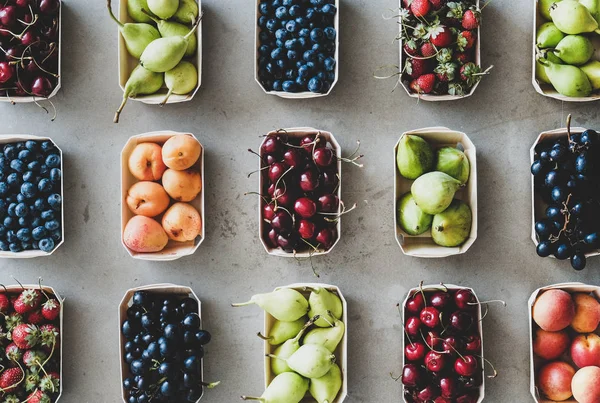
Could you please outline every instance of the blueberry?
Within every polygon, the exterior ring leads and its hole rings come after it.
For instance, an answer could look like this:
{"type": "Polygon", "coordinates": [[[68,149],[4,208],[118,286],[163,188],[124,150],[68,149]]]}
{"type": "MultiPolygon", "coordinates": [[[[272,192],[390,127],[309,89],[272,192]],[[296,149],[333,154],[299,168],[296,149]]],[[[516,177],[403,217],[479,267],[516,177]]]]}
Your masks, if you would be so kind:
{"type": "Polygon", "coordinates": [[[285,29],[281,28],[275,32],[275,36],[277,40],[286,41],[288,38],[289,40],[289,34],[285,29]]]}
{"type": "Polygon", "coordinates": [[[326,60],[327,57],[328,56],[323,53],[319,53],[317,56],[317,62],[319,65],[323,65],[325,60],[326,60]]]}
{"type": "Polygon", "coordinates": [[[307,84],[308,80],[306,77],[298,77],[296,80],[296,85],[302,90],[304,90],[307,84]]]}
{"type": "Polygon", "coordinates": [[[284,41],[277,39],[275,42],[275,47],[279,48],[283,48],[285,43],[284,41]]]}
{"type": "Polygon", "coordinates": [[[41,175],[48,173],[50,169],[47,165],[46,166],[45,164],[40,166],[40,174],[43,174],[41,175]]]}
{"type": "Polygon", "coordinates": [[[43,226],[44,225],[44,221],[39,217],[35,217],[32,221],[31,223],[31,227],[34,228],[39,226],[43,226]]]}
{"type": "Polygon", "coordinates": [[[287,31],[293,33],[297,32],[299,27],[298,26],[295,20],[290,20],[286,23],[285,27],[287,31]]]}
{"type": "Polygon", "coordinates": [[[45,199],[41,198],[39,198],[34,202],[34,206],[37,211],[42,211],[46,209],[47,205],[45,199]]]}
{"type": "Polygon", "coordinates": [[[61,181],[62,175],[61,170],[58,168],[52,168],[50,171],[49,177],[50,179],[53,183],[57,183],[61,181]]]}
{"type": "Polygon", "coordinates": [[[280,7],[278,7],[275,11],[275,17],[278,19],[282,20],[287,18],[288,16],[288,11],[286,7],[282,6],[280,7]]]}
{"type": "Polygon", "coordinates": [[[310,22],[304,17],[300,16],[295,19],[297,26],[299,26],[301,28],[305,28],[309,27],[310,22]]]}
{"type": "Polygon", "coordinates": [[[16,220],[12,217],[9,216],[4,218],[3,223],[4,227],[8,228],[12,228],[15,226],[16,222],[16,220]]]}
{"type": "Polygon", "coordinates": [[[298,74],[297,75],[297,70],[293,69],[287,69],[285,73],[285,78],[289,79],[290,80],[294,80],[297,78],[298,74]]]}
{"type": "Polygon", "coordinates": [[[266,26],[265,24],[266,29],[272,32],[276,30],[278,27],[278,23],[276,19],[268,19],[270,20],[266,21],[266,26]]]}
{"type": "Polygon", "coordinates": [[[22,251],[22,246],[20,243],[12,242],[14,243],[10,243],[9,246],[10,251],[14,253],[22,251]]]}
{"type": "Polygon", "coordinates": [[[285,41],[284,45],[286,49],[291,50],[296,50],[299,48],[300,44],[298,40],[298,39],[293,38],[295,39],[289,39],[285,41]]]}
{"type": "Polygon", "coordinates": [[[293,81],[287,80],[282,83],[282,87],[283,91],[288,92],[296,92],[296,83],[293,81]]]}
{"type": "Polygon", "coordinates": [[[324,14],[335,15],[335,14],[337,11],[335,5],[331,4],[326,4],[321,8],[321,12],[324,14]]]}
{"type": "Polygon", "coordinates": [[[58,220],[50,220],[45,223],[45,227],[48,231],[52,231],[57,230],[60,226],[60,224],[58,220]]]}
{"type": "Polygon", "coordinates": [[[314,93],[318,93],[322,90],[323,86],[323,81],[317,77],[314,77],[309,80],[308,85],[308,90],[314,93]]]}
{"type": "Polygon", "coordinates": [[[6,144],[3,150],[3,152],[4,156],[9,160],[10,160],[14,159],[17,155],[17,151],[15,147],[11,144],[6,144]]]}
{"type": "Polygon", "coordinates": [[[337,33],[334,27],[327,27],[322,31],[324,31],[325,37],[330,40],[335,40],[337,33]]]}
{"type": "Polygon", "coordinates": [[[288,50],[287,54],[287,58],[290,62],[294,62],[298,60],[299,57],[297,52],[294,50],[288,50]]]}
{"type": "Polygon", "coordinates": [[[310,36],[310,29],[306,28],[302,28],[298,33],[299,37],[304,38],[309,38],[310,36]]]}
{"type": "Polygon", "coordinates": [[[271,36],[269,32],[267,31],[261,31],[259,34],[260,43],[265,43],[271,40],[271,36]]]}
{"type": "Polygon", "coordinates": [[[257,23],[260,28],[265,29],[266,27],[267,21],[268,23],[268,19],[266,16],[262,15],[263,16],[260,16],[257,23]]]}
{"type": "Polygon", "coordinates": [[[324,62],[324,66],[327,71],[332,71],[334,70],[336,65],[336,61],[334,58],[330,57],[327,57],[324,62]]]}
{"type": "Polygon", "coordinates": [[[16,217],[16,209],[17,203],[10,203],[7,210],[9,216],[12,217],[16,217]]]}
{"type": "Polygon", "coordinates": [[[26,149],[32,152],[36,152],[38,149],[38,142],[33,140],[29,140],[25,142],[25,145],[26,149]]]}
{"type": "Polygon", "coordinates": [[[43,178],[45,179],[41,179],[38,184],[38,189],[39,191],[44,193],[49,192],[52,190],[52,183],[49,179],[43,178]]]}
{"type": "Polygon", "coordinates": [[[8,159],[2,154],[0,154],[0,170],[6,170],[8,167],[9,169],[8,159]]]}
{"type": "MultiPolygon", "coordinates": [[[[32,232],[32,236],[34,240],[40,240],[46,236],[47,234],[47,232],[44,226],[37,226],[39,227],[35,227],[32,232]]],[[[40,247],[41,249],[41,244],[40,247]]]]}
{"type": "Polygon", "coordinates": [[[33,156],[33,155],[29,150],[25,149],[23,150],[21,150],[18,155],[18,159],[22,161],[27,163],[30,162],[33,156]]]}
{"type": "Polygon", "coordinates": [[[0,225],[0,237],[2,237],[6,236],[7,231],[6,227],[5,227],[2,225],[0,225]]]}
{"type": "Polygon", "coordinates": [[[282,91],[282,81],[280,80],[275,80],[273,83],[273,90],[276,91],[282,91]]]}
{"type": "Polygon", "coordinates": [[[322,29],[320,28],[315,28],[311,31],[310,36],[311,41],[312,41],[316,43],[322,42],[324,39],[324,33],[322,29]]]}
{"type": "Polygon", "coordinates": [[[314,20],[318,13],[317,12],[314,8],[308,8],[305,15],[306,19],[310,21],[314,20]]]}
{"type": "Polygon", "coordinates": [[[15,213],[17,216],[18,217],[24,217],[29,213],[29,209],[27,205],[24,203],[22,202],[18,204],[15,209],[15,213]]]}
{"type": "Polygon", "coordinates": [[[297,39],[300,44],[300,46],[302,49],[306,49],[310,44],[310,40],[309,38],[301,37],[297,39]]]}
{"type": "Polygon", "coordinates": [[[58,194],[53,194],[49,196],[48,197],[47,201],[50,207],[55,210],[60,210],[62,201],[61,196],[58,194]]]}
{"type": "Polygon", "coordinates": [[[335,50],[335,42],[331,41],[328,40],[323,43],[323,47],[326,52],[333,54],[335,50]]]}
{"type": "Polygon", "coordinates": [[[4,195],[8,194],[10,190],[9,185],[5,182],[0,182],[0,195],[4,195]]]}
{"type": "Polygon", "coordinates": [[[310,4],[312,4],[314,6],[322,6],[325,2],[325,0],[310,0],[310,4]]]}
{"type": "Polygon", "coordinates": [[[303,55],[303,59],[307,62],[315,61],[317,57],[317,54],[312,50],[306,50],[303,55]]]}
{"type": "Polygon", "coordinates": [[[316,43],[314,44],[313,44],[311,49],[315,52],[319,53],[323,51],[324,49],[324,48],[321,43],[316,43]]]}
{"type": "Polygon", "coordinates": [[[51,238],[44,238],[39,241],[38,245],[40,250],[46,252],[50,252],[54,249],[55,243],[54,245],[54,240],[51,238]]]}
{"type": "Polygon", "coordinates": [[[12,159],[10,163],[10,167],[15,171],[22,173],[25,171],[26,166],[24,162],[18,159],[12,159]]]}
{"type": "Polygon", "coordinates": [[[270,47],[264,44],[260,46],[258,50],[259,54],[263,56],[267,56],[270,55],[270,47]]]}
{"type": "Polygon", "coordinates": [[[325,81],[324,80],[323,85],[322,93],[327,93],[330,89],[332,85],[330,81],[325,81]]]}
{"type": "Polygon", "coordinates": [[[288,61],[283,58],[278,60],[277,60],[276,64],[282,72],[283,71],[289,67],[288,65],[288,61]]]}
{"type": "Polygon", "coordinates": [[[310,69],[306,64],[298,69],[298,76],[304,78],[308,77],[308,76],[310,73],[310,69]]]}
{"type": "Polygon", "coordinates": [[[269,15],[271,12],[271,10],[268,4],[266,3],[261,3],[259,6],[259,10],[262,15],[269,15]]]}
{"type": "Polygon", "coordinates": [[[18,241],[18,239],[14,230],[8,230],[7,233],[6,238],[8,242],[13,243],[17,241],[18,241]]]}
{"type": "Polygon", "coordinates": [[[283,58],[284,56],[284,50],[280,48],[276,48],[271,51],[271,58],[274,60],[278,60],[283,58]]]}
{"type": "Polygon", "coordinates": [[[282,0],[282,5],[288,7],[292,5],[293,5],[293,4],[295,0],[282,0]]]}
{"type": "Polygon", "coordinates": [[[39,246],[38,241],[32,241],[31,245],[32,249],[37,250],[39,249],[39,246]]]}
{"type": "Polygon", "coordinates": [[[30,199],[35,197],[37,190],[34,184],[30,182],[24,182],[21,186],[20,191],[21,189],[21,194],[23,194],[26,198],[30,199]]]}
{"type": "Polygon", "coordinates": [[[41,213],[41,219],[46,221],[53,220],[55,217],[54,211],[52,210],[46,210],[41,213]]]}
{"type": "Polygon", "coordinates": [[[15,187],[20,186],[21,181],[20,179],[20,175],[16,173],[12,173],[7,176],[6,181],[7,182],[9,186],[15,187]]]}
{"type": "Polygon", "coordinates": [[[16,195],[16,199],[18,203],[23,202],[27,199],[26,198],[22,193],[20,193],[16,195]]]}
{"type": "Polygon", "coordinates": [[[9,244],[3,240],[0,240],[0,250],[5,251],[10,251],[9,244]]]}
{"type": "Polygon", "coordinates": [[[29,219],[28,221],[27,217],[21,217],[18,219],[18,223],[21,228],[29,228],[30,226],[29,219]]]}

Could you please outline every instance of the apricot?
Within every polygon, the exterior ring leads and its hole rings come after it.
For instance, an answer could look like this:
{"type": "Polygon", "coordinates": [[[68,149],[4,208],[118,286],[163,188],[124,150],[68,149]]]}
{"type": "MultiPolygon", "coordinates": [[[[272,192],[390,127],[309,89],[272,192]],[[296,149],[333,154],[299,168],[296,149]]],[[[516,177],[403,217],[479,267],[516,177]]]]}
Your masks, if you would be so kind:
{"type": "Polygon", "coordinates": [[[123,235],[123,241],[128,248],[135,252],[145,253],[160,252],[167,244],[169,239],[162,226],[156,220],[144,216],[138,215],[131,218],[126,225],[123,235]]]}
{"type": "Polygon", "coordinates": [[[175,135],[165,142],[162,148],[162,158],[166,166],[172,169],[179,170],[184,170],[193,166],[198,160],[201,154],[201,146],[198,141],[189,135],[175,135]]]}
{"type": "Polygon", "coordinates": [[[163,175],[162,183],[164,188],[170,197],[178,201],[187,202],[191,201],[196,198],[202,189],[202,182],[200,174],[198,172],[191,170],[180,171],[172,169],[168,169],[163,175]]]}
{"type": "Polygon", "coordinates": [[[128,162],[128,166],[131,174],[139,180],[144,181],[155,181],[160,180],[164,172],[167,168],[162,159],[162,149],[159,144],[151,143],[140,143],[135,147],[130,156],[128,162]]]}
{"type": "Polygon", "coordinates": [[[152,217],[159,215],[166,210],[170,203],[170,199],[168,194],[160,184],[148,181],[142,181],[132,185],[128,191],[126,200],[128,207],[134,214],[152,217]]]}
{"type": "Polygon", "coordinates": [[[180,242],[193,241],[201,232],[202,221],[199,212],[191,205],[187,203],[175,203],[167,210],[163,216],[162,223],[163,228],[166,232],[168,237],[172,240],[180,242]]]}

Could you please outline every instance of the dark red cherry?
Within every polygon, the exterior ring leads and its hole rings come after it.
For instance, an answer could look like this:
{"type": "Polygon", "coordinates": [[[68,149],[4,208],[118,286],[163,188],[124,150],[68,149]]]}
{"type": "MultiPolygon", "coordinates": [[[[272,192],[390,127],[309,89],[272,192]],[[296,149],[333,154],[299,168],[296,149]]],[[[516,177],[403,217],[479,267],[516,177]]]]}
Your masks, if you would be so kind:
{"type": "Polygon", "coordinates": [[[11,5],[4,7],[0,9],[0,24],[6,27],[14,27],[17,22],[17,8],[11,5]]]}
{"type": "Polygon", "coordinates": [[[312,239],[314,235],[316,230],[316,226],[313,222],[303,219],[302,218],[299,222],[298,228],[298,232],[301,238],[306,239],[312,239]]]}
{"type": "Polygon", "coordinates": [[[319,185],[319,175],[313,169],[309,169],[300,175],[299,184],[301,189],[305,192],[311,192],[317,189],[319,185]]]}
{"type": "Polygon", "coordinates": [[[429,299],[430,306],[431,305],[439,310],[442,310],[450,304],[452,300],[452,296],[448,293],[439,291],[441,292],[437,292],[433,293],[429,299]]]}
{"type": "Polygon", "coordinates": [[[462,289],[457,291],[454,295],[454,301],[458,309],[465,310],[474,310],[476,307],[477,301],[473,293],[470,290],[462,289]]]}
{"type": "Polygon", "coordinates": [[[319,148],[327,146],[325,140],[321,137],[317,140],[315,145],[315,140],[316,136],[314,135],[310,135],[303,137],[300,142],[300,145],[304,147],[305,151],[312,153],[314,147],[315,148],[319,148]]]}
{"type": "Polygon", "coordinates": [[[468,394],[462,395],[456,399],[456,403],[476,403],[479,399],[479,395],[475,393],[472,393],[468,394]]]}
{"type": "Polygon", "coordinates": [[[443,370],[445,366],[446,362],[445,355],[434,351],[429,351],[426,355],[424,361],[426,368],[430,371],[435,372],[439,372],[443,370]]]}
{"type": "Polygon", "coordinates": [[[297,247],[297,238],[293,235],[292,234],[288,235],[279,234],[277,238],[277,242],[278,246],[282,248],[285,252],[292,253],[297,247]]]}
{"type": "Polygon", "coordinates": [[[263,143],[261,147],[262,152],[266,154],[274,154],[279,152],[281,147],[281,142],[277,136],[269,136],[263,143]]]}
{"type": "Polygon", "coordinates": [[[275,247],[279,246],[278,245],[277,240],[278,235],[276,231],[274,229],[270,229],[268,233],[268,238],[270,242],[270,246],[275,247]]]}
{"type": "Polygon", "coordinates": [[[339,182],[338,176],[337,176],[335,171],[331,170],[326,170],[322,172],[321,177],[321,185],[323,186],[324,190],[328,192],[333,192],[335,188],[336,189],[339,182]]]}
{"type": "Polygon", "coordinates": [[[435,403],[452,403],[452,400],[448,398],[445,398],[441,396],[439,397],[438,397],[432,402],[435,403]]]}
{"type": "Polygon", "coordinates": [[[457,385],[453,378],[447,377],[440,379],[440,384],[439,384],[442,397],[447,398],[452,398],[456,395],[457,391],[457,385]]]}
{"type": "Polygon", "coordinates": [[[470,355],[465,356],[457,358],[454,364],[454,368],[455,372],[461,376],[469,377],[475,374],[478,368],[478,361],[474,356],[470,355]]]}
{"type": "Polygon", "coordinates": [[[0,62],[0,83],[2,84],[6,83],[10,81],[14,78],[15,74],[15,69],[13,65],[11,65],[7,62],[0,62]]]}
{"type": "Polygon", "coordinates": [[[310,218],[316,214],[317,208],[315,202],[310,199],[306,197],[303,197],[296,200],[294,204],[294,209],[297,214],[304,218],[310,218]]]}
{"type": "Polygon", "coordinates": [[[283,188],[278,188],[274,191],[273,196],[273,200],[276,200],[279,205],[282,205],[287,207],[291,206],[294,200],[293,197],[292,192],[288,189],[287,191],[283,188]]]}
{"type": "Polygon", "coordinates": [[[318,166],[323,167],[328,167],[333,163],[334,159],[334,155],[332,150],[328,148],[322,147],[324,148],[319,148],[314,151],[313,155],[313,159],[318,166]]]}
{"type": "Polygon", "coordinates": [[[456,337],[450,336],[445,338],[442,344],[443,351],[447,352],[449,354],[454,355],[458,355],[457,351],[460,352],[464,349],[464,345],[461,339],[456,337]]]}
{"type": "Polygon", "coordinates": [[[335,240],[335,235],[336,237],[335,231],[334,229],[324,228],[318,232],[316,239],[317,242],[322,245],[326,249],[328,249],[332,247],[335,240]]]}
{"type": "Polygon", "coordinates": [[[426,335],[425,334],[425,339],[427,343],[427,345],[435,349],[436,349],[442,344],[442,340],[440,337],[439,333],[436,331],[428,331],[426,335]]]}
{"type": "Polygon", "coordinates": [[[432,385],[428,385],[428,386],[420,391],[419,392],[417,396],[422,402],[427,402],[431,401],[437,397],[439,396],[439,392],[436,387],[432,385]]]}
{"type": "Polygon", "coordinates": [[[421,369],[417,365],[413,364],[407,364],[403,367],[402,376],[402,381],[403,385],[407,386],[412,387],[416,386],[422,383],[423,378],[421,369]]]}
{"type": "Polygon", "coordinates": [[[263,219],[270,221],[274,218],[275,215],[274,206],[272,203],[268,203],[263,206],[263,219]]]}
{"type": "Polygon", "coordinates": [[[406,310],[410,313],[416,315],[420,314],[421,310],[425,307],[423,296],[421,292],[416,292],[414,295],[409,298],[406,304],[406,310]]]}
{"type": "Polygon", "coordinates": [[[406,320],[405,329],[409,336],[414,337],[415,337],[419,336],[421,327],[421,322],[419,318],[415,316],[411,317],[410,317],[406,320]]]}
{"type": "Polygon", "coordinates": [[[320,212],[329,213],[337,213],[339,210],[339,198],[336,196],[331,194],[327,194],[319,197],[317,207],[320,212]]]}
{"type": "Polygon", "coordinates": [[[305,157],[301,151],[301,150],[295,148],[291,148],[286,151],[283,158],[285,163],[290,167],[295,168],[303,166],[305,161],[305,157]]]}
{"type": "Polygon", "coordinates": [[[272,183],[276,183],[278,179],[282,177],[286,171],[287,167],[284,163],[278,162],[271,164],[268,171],[268,175],[269,179],[272,183]]]}
{"type": "Polygon", "coordinates": [[[58,12],[60,5],[60,0],[41,0],[40,3],[39,8],[41,13],[48,15],[54,15],[58,12]]]}
{"type": "Polygon", "coordinates": [[[470,353],[476,353],[480,352],[481,346],[481,339],[479,335],[469,335],[465,340],[465,350],[470,353]]]}
{"type": "Polygon", "coordinates": [[[17,7],[24,8],[28,8],[29,4],[30,4],[30,0],[15,0],[15,4],[17,7]]]}
{"type": "Polygon", "coordinates": [[[419,361],[423,359],[427,351],[424,343],[418,341],[413,343],[408,343],[405,348],[405,356],[408,361],[419,361]]]}
{"type": "Polygon", "coordinates": [[[24,33],[21,39],[21,44],[26,47],[31,45],[36,42],[40,41],[39,35],[32,30],[28,30],[25,34],[24,33]]]}
{"type": "Polygon", "coordinates": [[[35,78],[32,84],[31,89],[31,93],[36,96],[42,97],[46,97],[50,95],[53,89],[52,84],[49,79],[45,77],[40,76],[35,78]]]}
{"type": "Polygon", "coordinates": [[[437,327],[440,323],[440,317],[439,312],[436,308],[432,307],[425,307],[420,313],[420,319],[423,324],[428,327],[432,329],[437,327]]]}
{"type": "Polygon", "coordinates": [[[473,316],[469,313],[465,311],[456,311],[450,315],[450,326],[457,331],[461,333],[467,332],[473,326],[474,320],[473,316]]]}
{"type": "Polygon", "coordinates": [[[271,224],[273,228],[278,233],[283,233],[288,232],[292,229],[293,225],[292,219],[288,213],[284,211],[280,211],[275,214],[275,217],[271,220],[271,224]]]}

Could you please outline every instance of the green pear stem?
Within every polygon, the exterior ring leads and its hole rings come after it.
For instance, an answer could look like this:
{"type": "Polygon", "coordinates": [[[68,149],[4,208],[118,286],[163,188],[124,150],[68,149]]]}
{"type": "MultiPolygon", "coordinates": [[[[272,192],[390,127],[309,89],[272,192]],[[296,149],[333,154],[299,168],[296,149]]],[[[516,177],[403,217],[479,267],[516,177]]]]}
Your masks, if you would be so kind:
{"type": "Polygon", "coordinates": [[[231,306],[234,307],[240,307],[252,305],[254,304],[254,301],[246,301],[248,302],[240,303],[232,303],[231,306]]]}
{"type": "Polygon", "coordinates": [[[198,27],[201,20],[202,20],[203,14],[203,12],[198,19],[195,22],[192,28],[191,29],[184,37],[186,40],[195,32],[198,27]]]}
{"type": "Polygon", "coordinates": [[[265,341],[268,341],[272,339],[272,337],[267,337],[263,336],[261,332],[258,332],[257,335],[259,338],[265,341]]]}
{"type": "Polygon", "coordinates": [[[173,89],[169,89],[169,90],[163,101],[158,105],[163,106],[165,105],[172,94],[173,93],[173,89]]]}
{"type": "Polygon", "coordinates": [[[119,121],[120,115],[126,104],[129,98],[128,96],[124,96],[121,104],[115,114],[114,119],[114,123],[119,123],[119,121]]]}
{"type": "Polygon", "coordinates": [[[254,400],[258,401],[265,402],[265,399],[260,397],[245,396],[241,396],[241,399],[244,400],[254,400]]]}
{"type": "Polygon", "coordinates": [[[205,382],[201,382],[201,384],[209,389],[213,389],[214,388],[220,384],[220,381],[216,381],[216,382],[207,383],[205,382]]]}
{"type": "Polygon", "coordinates": [[[142,7],[141,11],[157,24],[161,21],[155,17],[155,16],[151,14],[146,10],[143,8],[142,7]]]}
{"type": "Polygon", "coordinates": [[[121,27],[125,26],[124,25],[122,22],[117,19],[112,10],[111,1],[112,0],[107,0],[107,7],[111,18],[121,27]]]}

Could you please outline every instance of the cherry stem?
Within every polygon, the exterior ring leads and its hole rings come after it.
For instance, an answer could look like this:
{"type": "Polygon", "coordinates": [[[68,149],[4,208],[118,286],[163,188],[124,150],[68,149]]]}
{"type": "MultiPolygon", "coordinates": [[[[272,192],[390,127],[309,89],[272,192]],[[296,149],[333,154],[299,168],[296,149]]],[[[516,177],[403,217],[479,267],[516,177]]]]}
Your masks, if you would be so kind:
{"type": "Polygon", "coordinates": [[[486,363],[491,367],[494,372],[494,374],[492,375],[487,375],[487,377],[491,379],[497,377],[498,373],[493,364],[488,360],[482,356],[477,356],[482,359],[483,359],[485,363],[486,363]]]}
{"type": "Polygon", "coordinates": [[[468,302],[467,305],[477,305],[493,303],[501,303],[505,307],[507,306],[506,302],[502,300],[488,300],[490,301],[476,302],[468,302]]]}
{"type": "MultiPolygon", "coordinates": [[[[414,348],[414,344],[409,335],[406,329],[406,327],[405,323],[401,320],[402,326],[403,324],[403,329],[406,335],[406,336],[410,343],[413,348],[414,348]]],[[[402,318],[402,312],[400,309],[400,303],[397,303],[396,306],[402,318]]]]}
{"type": "Polygon", "coordinates": [[[401,379],[401,375],[397,377],[394,376],[393,372],[390,372],[389,374],[392,379],[397,382],[397,381],[401,379]]]}
{"type": "Polygon", "coordinates": [[[426,298],[424,293],[423,286],[424,281],[422,280],[419,285],[419,290],[423,298],[424,302],[424,306],[426,309],[427,305],[426,298]]]}
{"type": "Polygon", "coordinates": [[[269,166],[264,166],[266,167],[262,167],[257,170],[251,172],[246,176],[249,178],[254,174],[258,172],[260,172],[266,169],[268,169],[271,167],[269,166]]]}
{"type": "MultiPolygon", "coordinates": [[[[436,351],[434,347],[429,345],[422,331],[420,331],[420,333],[424,342],[430,350],[439,354],[445,354],[448,352],[444,351],[436,351]]],[[[432,340],[444,340],[436,337],[432,337],[432,340]]],[[[429,333],[430,335],[433,333],[429,333]]]]}
{"type": "Polygon", "coordinates": [[[479,322],[483,321],[485,317],[486,317],[489,312],[489,308],[487,304],[483,305],[485,306],[485,311],[481,318],[480,320],[479,318],[479,322]]]}

